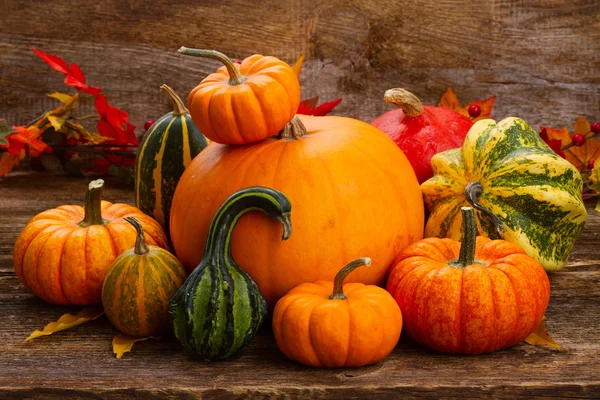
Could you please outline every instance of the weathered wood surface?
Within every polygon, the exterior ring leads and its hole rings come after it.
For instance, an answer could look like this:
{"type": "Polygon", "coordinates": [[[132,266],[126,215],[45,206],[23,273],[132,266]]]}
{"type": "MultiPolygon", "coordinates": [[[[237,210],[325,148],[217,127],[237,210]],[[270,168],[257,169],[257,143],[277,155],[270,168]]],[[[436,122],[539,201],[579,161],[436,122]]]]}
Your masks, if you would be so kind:
{"type": "MultiPolygon", "coordinates": [[[[0,115],[14,125],[26,123],[55,104],[43,94],[65,89],[61,74],[54,72],[30,52],[28,45],[59,55],[82,66],[90,84],[100,86],[114,104],[127,110],[138,127],[169,110],[168,99],[157,90],[165,82],[184,95],[218,65],[215,61],[194,59],[177,54],[176,49],[183,45],[218,49],[233,57],[242,58],[254,53],[274,55],[292,63],[303,53],[307,59],[301,79],[304,98],[320,95],[323,100],[344,99],[335,113],[369,121],[389,108],[381,99],[386,88],[402,86],[417,94],[425,103],[435,103],[447,87],[453,87],[463,102],[498,95],[493,117],[498,119],[511,115],[520,116],[531,124],[571,128],[579,114],[593,121],[600,118],[600,4],[598,0],[496,0],[488,1],[466,0],[427,1],[343,0],[200,1],[78,0],[33,1],[3,0],[0,21],[0,115]]],[[[85,104],[82,115],[94,110],[91,99],[85,104]]]]}
{"type": "MultiPolygon", "coordinates": [[[[157,399],[188,398],[309,398],[356,399],[428,397],[433,398],[500,396],[510,398],[550,397],[555,398],[600,398],[600,255],[597,250],[600,237],[600,214],[590,209],[590,219],[564,270],[551,276],[551,301],[547,313],[547,326],[552,335],[562,345],[562,350],[524,345],[477,357],[445,356],[420,347],[404,336],[390,357],[377,365],[356,369],[309,369],[287,360],[278,350],[268,326],[241,355],[223,362],[205,363],[194,359],[184,351],[174,338],[139,343],[119,361],[111,354],[111,339],[116,332],[104,317],[82,326],[23,344],[22,340],[34,329],[39,329],[65,312],[78,310],[52,306],[44,303],[22,287],[14,273],[12,265],[12,247],[20,231],[32,216],[46,209],[63,204],[83,202],[87,180],[37,173],[16,172],[0,180],[0,399],[128,398],[157,399]]],[[[133,191],[109,181],[105,193],[105,199],[117,202],[133,202],[133,191]]]]}

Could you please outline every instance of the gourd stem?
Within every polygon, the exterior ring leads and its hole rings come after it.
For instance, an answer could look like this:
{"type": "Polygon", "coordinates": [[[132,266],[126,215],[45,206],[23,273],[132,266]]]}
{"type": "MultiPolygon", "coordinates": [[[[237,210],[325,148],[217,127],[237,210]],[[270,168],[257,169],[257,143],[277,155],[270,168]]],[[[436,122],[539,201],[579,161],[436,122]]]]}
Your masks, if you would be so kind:
{"type": "Polygon", "coordinates": [[[135,245],[134,249],[134,253],[138,255],[142,255],[147,254],[149,250],[144,234],[142,224],[134,217],[124,217],[123,219],[133,225],[137,233],[135,245]]]}
{"type": "Polygon", "coordinates": [[[479,196],[483,193],[483,188],[480,182],[476,181],[472,181],[465,187],[464,194],[467,200],[472,207],[481,212],[488,218],[490,219],[496,230],[498,236],[491,239],[501,239],[504,233],[504,228],[503,223],[498,216],[485,207],[481,205],[478,201],[479,196]]]}
{"type": "Polygon", "coordinates": [[[173,116],[179,116],[184,115],[189,113],[189,111],[186,107],[179,95],[171,88],[168,85],[164,84],[160,86],[160,89],[167,93],[170,97],[172,101],[173,105],[173,116]]]}
{"type": "Polygon", "coordinates": [[[367,257],[363,257],[353,261],[349,263],[340,270],[337,274],[334,279],[334,285],[333,292],[329,299],[333,300],[334,299],[346,300],[347,298],[343,291],[343,282],[346,277],[354,270],[359,267],[364,265],[368,267],[371,263],[371,259],[367,257]]]}
{"type": "Polygon", "coordinates": [[[109,222],[102,218],[101,205],[101,198],[104,185],[104,181],[102,179],[98,179],[89,183],[84,205],[84,216],[83,220],[79,222],[79,226],[84,227],[92,225],[103,225],[109,222]]]}
{"type": "Polygon", "coordinates": [[[278,136],[279,139],[291,140],[295,140],[306,135],[307,133],[307,129],[298,116],[294,116],[294,117],[280,132],[278,136]]]}
{"type": "Polygon", "coordinates": [[[230,58],[224,54],[218,51],[212,50],[199,49],[195,49],[189,48],[183,46],[177,51],[180,53],[193,56],[216,59],[224,64],[228,72],[230,77],[229,82],[230,85],[238,85],[244,82],[246,79],[239,71],[234,65],[230,58]]]}
{"type": "Polygon", "coordinates": [[[250,211],[257,210],[261,211],[267,215],[280,221],[283,226],[283,233],[282,240],[285,241],[289,238],[292,232],[292,228],[290,216],[291,206],[288,199],[282,193],[270,188],[262,187],[251,187],[241,190],[235,193],[228,198],[218,210],[210,225],[204,252],[204,258],[231,259],[231,238],[233,231],[239,220],[244,214],[250,211]]]}
{"type": "Polygon", "coordinates": [[[423,113],[423,106],[420,100],[413,94],[401,88],[394,88],[386,91],[384,95],[384,99],[388,104],[392,104],[397,106],[403,110],[404,114],[408,117],[417,117],[423,113]]]}
{"type": "Polygon", "coordinates": [[[475,252],[477,232],[477,227],[473,208],[469,207],[461,207],[462,217],[462,223],[463,233],[457,266],[461,268],[471,265],[475,262],[475,252]]]}

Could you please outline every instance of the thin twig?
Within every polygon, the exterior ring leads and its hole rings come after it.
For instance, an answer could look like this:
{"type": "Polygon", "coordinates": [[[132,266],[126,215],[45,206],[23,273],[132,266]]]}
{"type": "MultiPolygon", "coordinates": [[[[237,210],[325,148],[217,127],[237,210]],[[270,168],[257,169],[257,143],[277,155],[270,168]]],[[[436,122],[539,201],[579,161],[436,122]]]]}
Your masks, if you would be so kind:
{"type": "Polygon", "coordinates": [[[95,118],[99,119],[101,117],[98,115],[93,114],[95,115],[89,115],[81,117],[77,117],[77,116],[72,115],[67,119],[73,119],[78,121],[90,119],[95,118]]]}

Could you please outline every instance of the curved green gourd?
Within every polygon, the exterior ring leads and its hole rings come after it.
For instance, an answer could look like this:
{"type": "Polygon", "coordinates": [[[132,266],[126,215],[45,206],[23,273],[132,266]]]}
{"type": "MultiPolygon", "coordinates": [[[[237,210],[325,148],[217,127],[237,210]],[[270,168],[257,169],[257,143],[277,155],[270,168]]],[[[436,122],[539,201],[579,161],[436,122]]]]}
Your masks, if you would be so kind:
{"type": "Polygon", "coordinates": [[[268,307],[258,287],[251,277],[236,264],[231,253],[231,240],[233,229],[242,215],[253,210],[259,210],[282,223],[283,227],[282,240],[287,240],[291,234],[290,203],[284,194],[273,189],[257,186],[243,189],[230,196],[218,210],[210,226],[206,242],[202,261],[170,301],[169,311],[175,336],[184,346],[206,360],[222,359],[231,356],[251,341],[267,315],[268,307]]]}
{"type": "Polygon", "coordinates": [[[200,131],[196,128],[188,111],[180,97],[168,85],[162,85],[161,89],[169,95],[173,103],[174,110],[162,116],[151,126],[142,140],[137,154],[134,174],[135,178],[135,194],[136,206],[145,213],[156,219],[165,229],[166,234],[169,238],[169,221],[171,204],[175,189],[186,167],[197,154],[208,145],[206,140],[200,131]]]}

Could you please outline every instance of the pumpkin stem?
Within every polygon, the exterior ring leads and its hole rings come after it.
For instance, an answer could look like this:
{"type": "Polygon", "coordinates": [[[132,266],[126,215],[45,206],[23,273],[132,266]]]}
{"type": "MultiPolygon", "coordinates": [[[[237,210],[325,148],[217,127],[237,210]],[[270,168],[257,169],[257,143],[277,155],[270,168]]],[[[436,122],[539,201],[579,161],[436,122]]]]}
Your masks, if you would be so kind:
{"type": "Polygon", "coordinates": [[[164,84],[160,86],[160,89],[167,93],[170,97],[172,101],[174,109],[173,110],[173,116],[179,116],[184,115],[189,113],[189,111],[186,107],[179,95],[171,88],[168,85],[164,84]]]}
{"type": "Polygon", "coordinates": [[[182,46],[178,51],[180,53],[193,56],[216,59],[224,64],[227,69],[229,76],[230,76],[229,83],[231,86],[242,84],[247,78],[241,74],[229,57],[224,54],[220,52],[215,50],[193,49],[182,46]]]}
{"type": "Polygon", "coordinates": [[[455,266],[462,268],[472,265],[475,261],[475,252],[477,232],[477,227],[473,208],[469,207],[461,207],[462,217],[462,224],[463,232],[462,239],[458,261],[455,266]]]}
{"type": "Polygon", "coordinates": [[[135,254],[139,255],[143,255],[149,253],[149,249],[145,238],[142,225],[135,217],[130,216],[128,217],[124,217],[123,219],[132,225],[133,225],[136,230],[137,234],[136,239],[134,250],[135,254]]]}
{"type": "Polygon", "coordinates": [[[371,264],[371,259],[367,257],[363,257],[353,261],[349,263],[340,270],[337,274],[334,279],[334,285],[333,292],[329,299],[333,300],[334,299],[346,300],[347,298],[343,291],[343,282],[346,277],[354,270],[360,266],[366,265],[368,268],[371,264]]]}
{"type": "Polygon", "coordinates": [[[502,238],[504,232],[504,228],[503,223],[498,216],[488,209],[480,204],[478,201],[479,196],[482,194],[483,190],[481,183],[477,181],[472,181],[465,187],[464,194],[467,200],[472,207],[481,212],[490,219],[496,230],[498,236],[491,239],[498,239],[502,238]]]}
{"type": "Polygon", "coordinates": [[[392,104],[397,106],[403,110],[404,114],[408,117],[417,117],[423,113],[423,106],[420,100],[413,94],[401,88],[394,88],[386,91],[384,95],[384,99],[388,104],[392,104]]]}
{"type": "Polygon", "coordinates": [[[294,116],[294,117],[280,132],[277,139],[291,140],[295,140],[306,135],[307,131],[305,126],[302,122],[298,116],[294,116]]]}
{"type": "Polygon", "coordinates": [[[109,222],[102,218],[101,205],[101,197],[104,185],[104,181],[101,179],[90,181],[84,204],[84,219],[77,224],[82,227],[93,225],[103,225],[109,222]]]}

